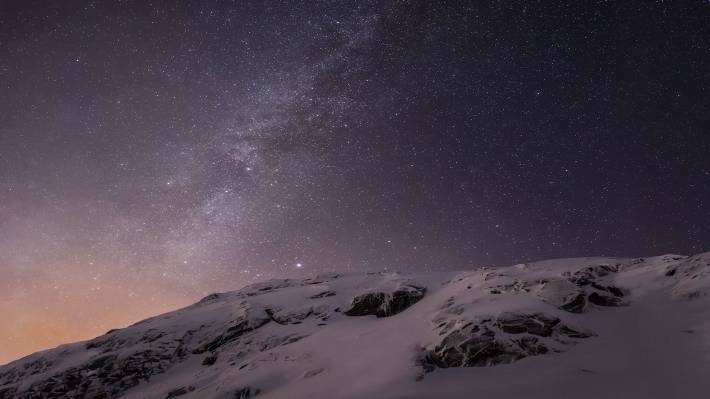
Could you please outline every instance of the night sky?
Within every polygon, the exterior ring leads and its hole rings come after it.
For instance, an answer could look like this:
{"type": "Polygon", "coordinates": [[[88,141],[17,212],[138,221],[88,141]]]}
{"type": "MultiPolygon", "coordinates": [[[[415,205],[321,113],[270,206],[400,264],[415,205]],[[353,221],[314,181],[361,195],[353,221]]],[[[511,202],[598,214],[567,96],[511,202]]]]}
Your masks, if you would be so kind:
{"type": "Polygon", "coordinates": [[[416,1],[341,2],[213,1],[4,1],[0,2],[0,363],[63,342],[83,339],[192,302],[211,292],[237,289],[249,283],[271,278],[302,277],[328,272],[457,270],[551,258],[600,255],[639,256],[710,251],[710,3],[706,1],[464,2],[416,1]]]}

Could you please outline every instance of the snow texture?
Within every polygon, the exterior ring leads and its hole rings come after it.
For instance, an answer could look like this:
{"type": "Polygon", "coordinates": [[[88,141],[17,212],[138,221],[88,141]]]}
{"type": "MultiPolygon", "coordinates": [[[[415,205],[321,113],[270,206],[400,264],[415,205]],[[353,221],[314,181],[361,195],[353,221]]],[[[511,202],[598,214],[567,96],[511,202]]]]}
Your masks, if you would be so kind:
{"type": "Polygon", "coordinates": [[[441,398],[497,397],[502,398],[708,398],[710,379],[706,378],[710,349],[710,252],[690,257],[670,255],[641,259],[601,258],[559,259],[494,269],[403,275],[395,273],[333,274],[302,280],[274,280],[249,286],[237,291],[209,295],[194,305],[109,332],[90,341],[70,344],[35,354],[0,367],[0,399],[17,398],[441,398]]]}

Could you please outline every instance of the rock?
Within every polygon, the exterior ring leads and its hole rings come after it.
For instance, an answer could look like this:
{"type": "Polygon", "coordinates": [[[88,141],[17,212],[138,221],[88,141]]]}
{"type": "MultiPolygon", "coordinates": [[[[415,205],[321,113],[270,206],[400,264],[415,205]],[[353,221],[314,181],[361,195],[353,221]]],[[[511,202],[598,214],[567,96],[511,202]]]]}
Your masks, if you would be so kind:
{"type": "Polygon", "coordinates": [[[81,367],[71,367],[54,376],[31,385],[28,390],[29,395],[24,397],[58,398],[73,397],[102,398],[119,396],[125,391],[136,386],[141,382],[148,381],[154,376],[162,373],[171,367],[175,359],[172,354],[161,351],[146,350],[136,352],[125,358],[119,358],[114,355],[100,355],[81,367]],[[93,378],[85,378],[88,376],[96,376],[93,378]]]}
{"type": "Polygon", "coordinates": [[[376,315],[384,305],[386,294],[379,292],[374,293],[369,293],[358,296],[353,299],[350,309],[345,311],[344,313],[349,316],[355,316],[376,315]]]}
{"type": "Polygon", "coordinates": [[[103,355],[105,356],[100,356],[91,360],[87,365],[87,369],[92,370],[96,370],[104,367],[108,364],[115,361],[117,356],[115,355],[103,355]]]}
{"type": "Polygon", "coordinates": [[[527,333],[540,336],[547,337],[551,336],[554,328],[560,321],[559,318],[546,316],[540,313],[530,314],[505,313],[498,317],[497,325],[501,330],[510,334],[516,334],[527,333]]]}
{"type": "Polygon", "coordinates": [[[613,286],[606,286],[599,284],[593,281],[590,285],[591,287],[600,291],[603,291],[608,292],[615,296],[620,297],[626,296],[625,295],[625,293],[623,289],[613,286]]]}
{"type": "Polygon", "coordinates": [[[211,355],[206,357],[205,357],[201,364],[207,366],[213,365],[216,361],[218,357],[216,356],[218,355],[211,355]]]}
{"type": "Polygon", "coordinates": [[[566,279],[560,278],[556,278],[545,281],[539,281],[538,289],[535,289],[535,294],[545,302],[558,308],[573,313],[581,313],[584,309],[586,303],[585,296],[582,292],[583,290],[575,284],[566,279]]]}
{"type": "Polygon", "coordinates": [[[396,314],[406,309],[424,297],[426,290],[424,287],[410,286],[405,286],[392,293],[392,295],[385,304],[382,314],[378,314],[379,317],[384,317],[396,314]]]}
{"type": "Polygon", "coordinates": [[[597,278],[606,276],[610,274],[619,272],[621,268],[621,265],[602,265],[592,266],[586,267],[575,272],[570,276],[569,280],[579,286],[583,286],[588,285],[592,282],[597,278]]]}
{"type": "Polygon", "coordinates": [[[514,339],[513,342],[517,344],[522,351],[532,356],[544,354],[548,352],[548,348],[544,345],[540,343],[538,338],[526,336],[519,339],[514,339]]]}
{"type": "Polygon", "coordinates": [[[203,353],[208,351],[212,351],[226,344],[235,340],[244,334],[255,330],[272,320],[264,311],[264,316],[254,316],[249,313],[232,321],[224,333],[218,336],[211,341],[193,351],[193,353],[203,353]]]}
{"type": "Polygon", "coordinates": [[[168,399],[184,395],[195,390],[195,388],[191,386],[187,386],[189,387],[181,387],[170,391],[166,397],[166,399],[168,399]]]}
{"type": "Polygon", "coordinates": [[[454,367],[476,367],[510,363],[525,356],[522,349],[518,350],[511,345],[496,340],[495,332],[488,328],[476,325],[467,329],[455,331],[445,337],[434,349],[429,355],[430,362],[437,367],[443,368],[454,367]]]}
{"type": "Polygon", "coordinates": [[[682,296],[683,298],[692,300],[693,299],[697,299],[703,297],[707,295],[705,292],[697,291],[693,291],[687,293],[682,296]]]}
{"type": "Polygon", "coordinates": [[[0,388],[0,399],[11,399],[16,397],[15,395],[17,391],[17,388],[13,387],[8,387],[6,388],[0,388]]]}
{"type": "Polygon", "coordinates": [[[260,393],[260,389],[255,389],[248,387],[244,387],[233,392],[230,396],[231,398],[238,399],[248,399],[252,398],[260,393]]]}
{"type": "Polygon", "coordinates": [[[420,300],[426,292],[425,288],[411,285],[407,285],[397,289],[390,294],[382,292],[373,292],[360,295],[353,299],[350,309],[344,312],[347,316],[357,316],[374,315],[378,317],[388,317],[401,312],[420,300]]]}
{"type": "Polygon", "coordinates": [[[325,370],[322,368],[318,368],[316,369],[308,370],[308,371],[304,373],[303,378],[306,379],[311,378],[323,372],[325,370]]]}
{"type": "Polygon", "coordinates": [[[514,280],[512,283],[504,284],[488,287],[489,293],[494,294],[511,293],[530,292],[531,288],[531,283],[524,281],[518,280],[514,280]]]}
{"type": "Polygon", "coordinates": [[[612,307],[617,307],[625,305],[623,301],[616,297],[604,295],[599,294],[595,292],[593,292],[587,296],[588,300],[592,303],[599,306],[612,307]]]}
{"type": "Polygon", "coordinates": [[[564,280],[554,280],[544,286],[537,294],[547,302],[556,305],[560,309],[572,313],[584,313],[588,301],[601,306],[624,306],[624,302],[618,299],[627,296],[627,290],[613,285],[604,284],[605,277],[614,273],[618,273],[621,267],[620,265],[599,265],[584,268],[572,273],[562,274],[568,278],[564,280]],[[563,301],[559,300],[564,294],[563,301]],[[605,299],[612,298],[608,294],[617,298],[605,299]]]}
{"type": "Polygon", "coordinates": [[[625,292],[623,289],[613,286],[607,286],[606,289],[609,292],[613,295],[619,297],[624,297],[626,293],[625,292]]]}
{"type": "Polygon", "coordinates": [[[343,276],[336,273],[327,273],[325,274],[320,274],[313,278],[308,278],[302,281],[301,285],[314,285],[321,284],[325,282],[335,280],[343,276]]]}
{"type": "Polygon", "coordinates": [[[202,304],[202,305],[210,303],[215,301],[221,298],[221,295],[218,293],[213,293],[203,297],[199,302],[198,300],[197,304],[202,304]]]}
{"type": "Polygon", "coordinates": [[[430,372],[436,368],[461,367],[483,367],[511,363],[526,357],[546,354],[552,350],[559,351],[552,344],[575,344],[566,338],[582,339],[594,336],[593,332],[567,326],[561,323],[560,319],[540,313],[525,314],[521,313],[505,313],[495,318],[491,317],[481,319],[476,322],[468,322],[462,320],[440,323],[438,327],[445,336],[430,350],[424,349],[417,362],[424,372],[430,372]],[[459,327],[451,329],[454,325],[459,327]]]}
{"type": "Polygon", "coordinates": [[[568,302],[559,307],[562,310],[573,313],[582,313],[586,306],[586,301],[584,293],[579,293],[575,296],[568,302]]]}
{"type": "Polygon", "coordinates": [[[597,335],[594,332],[577,328],[573,328],[563,324],[558,324],[555,331],[562,335],[572,338],[580,338],[582,339],[592,337],[597,335]]]}
{"type": "Polygon", "coordinates": [[[271,318],[271,320],[281,325],[296,324],[301,324],[306,319],[314,315],[322,315],[322,311],[316,310],[312,307],[305,307],[303,308],[288,310],[276,310],[268,308],[265,309],[266,314],[271,318]]]}
{"type": "Polygon", "coordinates": [[[327,297],[331,297],[336,295],[337,294],[333,291],[331,291],[327,290],[311,296],[308,298],[313,299],[315,299],[327,297]]]}

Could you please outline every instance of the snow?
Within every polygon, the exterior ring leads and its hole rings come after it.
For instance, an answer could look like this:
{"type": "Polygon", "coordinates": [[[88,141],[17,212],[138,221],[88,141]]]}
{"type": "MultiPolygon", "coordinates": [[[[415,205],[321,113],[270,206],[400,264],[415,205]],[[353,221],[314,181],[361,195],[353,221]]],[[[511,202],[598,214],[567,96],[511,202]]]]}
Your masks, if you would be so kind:
{"type": "Polygon", "coordinates": [[[166,398],[171,392],[181,398],[227,398],[255,396],[259,398],[463,398],[491,396],[505,398],[706,398],[710,383],[704,375],[710,364],[710,309],[707,294],[710,290],[710,252],[689,257],[670,255],[641,259],[611,258],[558,259],[494,269],[412,274],[380,273],[319,276],[303,280],[274,280],[249,286],[237,291],[210,295],[192,306],[159,316],[91,340],[41,352],[0,367],[0,398],[31,397],[33,392],[55,392],[56,397],[91,397],[102,391],[108,397],[143,398],[166,398]],[[429,364],[450,334],[467,332],[473,325],[491,329],[501,344],[510,345],[524,335],[547,347],[547,352],[484,367],[445,367],[429,364]],[[422,298],[399,313],[385,317],[345,315],[355,297],[383,292],[385,300],[396,300],[398,292],[410,292],[410,287],[426,289],[422,298]],[[559,321],[553,334],[522,334],[501,326],[502,318],[508,315],[541,315],[559,321]],[[578,312],[560,309],[579,295],[588,299],[578,312]],[[570,337],[560,333],[561,326],[591,333],[589,338],[570,337]],[[592,292],[622,306],[601,306],[588,301],[592,292]],[[71,385],[73,376],[86,383],[84,387],[71,385]]]}

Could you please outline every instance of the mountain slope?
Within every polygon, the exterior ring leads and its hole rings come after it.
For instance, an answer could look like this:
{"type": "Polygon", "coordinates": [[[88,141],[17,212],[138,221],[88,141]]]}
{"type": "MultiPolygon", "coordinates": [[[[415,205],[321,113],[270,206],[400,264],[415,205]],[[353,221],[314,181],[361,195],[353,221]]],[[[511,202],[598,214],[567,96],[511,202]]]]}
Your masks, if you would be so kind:
{"type": "Polygon", "coordinates": [[[588,258],[552,260],[489,270],[405,275],[386,273],[355,275],[325,275],[303,280],[275,280],[250,286],[235,292],[210,295],[192,306],[146,320],[89,341],[67,345],[38,353],[0,367],[0,398],[250,398],[392,398],[471,397],[477,394],[511,398],[574,398],[622,397],[627,398],[706,397],[710,384],[704,374],[710,364],[710,309],[707,294],[710,290],[710,253],[689,257],[669,255],[644,259],[588,258]]]}

